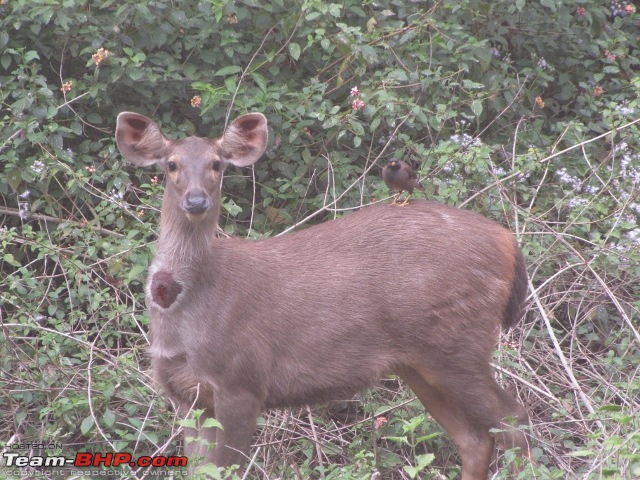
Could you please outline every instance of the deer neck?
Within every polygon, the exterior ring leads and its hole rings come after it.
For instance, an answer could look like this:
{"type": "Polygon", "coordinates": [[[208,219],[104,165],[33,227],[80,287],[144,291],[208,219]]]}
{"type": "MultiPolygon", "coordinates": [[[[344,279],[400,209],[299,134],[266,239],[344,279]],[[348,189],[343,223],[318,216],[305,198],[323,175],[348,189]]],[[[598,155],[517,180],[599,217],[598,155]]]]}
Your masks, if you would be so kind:
{"type": "Polygon", "coordinates": [[[217,236],[218,230],[219,207],[210,209],[203,218],[192,220],[178,207],[168,205],[164,201],[161,212],[160,231],[158,241],[156,257],[164,262],[187,264],[200,263],[211,255],[210,250],[212,242],[217,236]]]}

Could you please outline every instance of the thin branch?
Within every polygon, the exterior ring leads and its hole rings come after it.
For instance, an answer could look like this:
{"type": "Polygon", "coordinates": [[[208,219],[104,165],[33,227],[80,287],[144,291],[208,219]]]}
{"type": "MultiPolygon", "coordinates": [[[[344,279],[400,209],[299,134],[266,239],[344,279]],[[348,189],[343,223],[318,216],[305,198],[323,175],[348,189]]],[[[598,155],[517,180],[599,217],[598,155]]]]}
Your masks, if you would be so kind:
{"type": "MultiPolygon", "coordinates": [[[[529,278],[529,288],[532,293],[534,301],[543,320],[557,356],[560,361],[569,380],[575,392],[581,400],[590,413],[594,414],[595,410],[588,397],[582,389],[574,375],[571,367],[558,341],[545,308],[542,303],[535,288],[529,278]]],[[[605,425],[598,419],[596,422],[603,433],[606,433],[605,425]]]]}
{"type": "MultiPolygon", "coordinates": [[[[76,221],[40,214],[28,212],[28,219],[32,219],[44,222],[57,223],[68,223],[81,228],[87,228],[105,235],[124,238],[126,235],[99,227],[87,225],[84,225],[76,221]]],[[[12,216],[17,216],[23,218],[25,214],[17,209],[6,207],[0,207],[0,214],[12,216]]]]}
{"type": "Polygon", "coordinates": [[[241,85],[243,81],[255,59],[259,53],[262,49],[267,39],[271,33],[281,22],[278,22],[269,29],[258,48],[256,50],[246,66],[243,70],[237,83],[236,88],[234,92],[226,112],[225,121],[225,130],[229,122],[230,115],[234,105],[236,97],[239,91],[241,85]]]}
{"type": "Polygon", "coordinates": [[[600,135],[590,139],[584,141],[560,151],[546,157],[540,160],[540,162],[547,162],[559,156],[569,152],[578,148],[581,148],[585,145],[601,139],[607,137],[613,133],[618,132],[636,124],[640,122],[640,118],[619,127],[614,128],[600,135]]]}

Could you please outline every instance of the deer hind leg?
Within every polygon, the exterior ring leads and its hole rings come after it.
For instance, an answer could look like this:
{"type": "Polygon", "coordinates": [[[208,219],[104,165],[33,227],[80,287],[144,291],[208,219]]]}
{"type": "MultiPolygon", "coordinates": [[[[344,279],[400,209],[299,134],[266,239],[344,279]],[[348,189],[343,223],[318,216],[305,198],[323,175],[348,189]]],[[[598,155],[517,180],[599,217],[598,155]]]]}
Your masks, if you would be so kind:
{"type": "MultiPolygon", "coordinates": [[[[489,372],[479,376],[466,374],[461,378],[456,378],[455,373],[449,371],[447,376],[435,377],[428,375],[421,375],[417,370],[405,366],[396,371],[415,393],[425,408],[448,433],[458,448],[462,463],[462,480],[486,480],[494,450],[494,436],[488,431],[492,428],[501,428],[505,426],[501,422],[503,417],[514,416],[520,421],[526,419],[523,409],[498,386],[489,372]],[[447,378],[442,383],[439,378],[447,378]],[[470,377],[475,380],[470,384],[470,377]]],[[[506,441],[507,447],[518,446],[528,453],[526,438],[522,432],[515,431],[506,433],[499,441],[506,441]]]]}

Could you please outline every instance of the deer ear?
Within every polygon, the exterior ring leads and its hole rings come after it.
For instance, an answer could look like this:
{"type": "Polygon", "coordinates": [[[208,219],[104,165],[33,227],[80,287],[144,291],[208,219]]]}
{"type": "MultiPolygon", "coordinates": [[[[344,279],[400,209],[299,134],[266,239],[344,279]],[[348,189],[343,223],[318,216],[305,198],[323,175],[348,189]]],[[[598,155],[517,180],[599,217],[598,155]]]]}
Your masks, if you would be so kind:
{"type": "Polygon", "coordinates": [[[219,142],[221,156],[227,161],[237,166],[248,166],[256,162],[263,154],[266,148],[268,138],[266,117],[260,113],[250,113],[239,117],[229,125],[219,142]]]}
{"type": "Polygon", "coordinates": [[[130,112],[122,112],[117,116],[116,137],[116,141],[118,148],[125,159],[134,164],[140,166],[149,166],[162,160],[166,157],[171,141],[164,136],[157,124],[148,118],[142,115],[130,112]]]}

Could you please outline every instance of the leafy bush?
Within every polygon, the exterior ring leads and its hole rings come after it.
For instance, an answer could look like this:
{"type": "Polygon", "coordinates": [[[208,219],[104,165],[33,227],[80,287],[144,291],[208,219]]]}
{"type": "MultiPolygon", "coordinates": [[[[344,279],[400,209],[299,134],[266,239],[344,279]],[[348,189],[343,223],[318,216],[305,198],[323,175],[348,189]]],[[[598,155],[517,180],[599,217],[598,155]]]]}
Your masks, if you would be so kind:
{"type": "MultiPolygon", "coordinates": [[[[114,146],[113,129],[118,112],[129,109],[154,117],[171,136],[219,135],[228,121],[246,111],[263,111],[269,120],[272,145],[252,172],[233,170],[225,177],[223,223],[227,233],[252,237],[276,235],[302,225],[326,221],[350,209],[389,197],[378,171],[390,155],[413,162],[427,187],[427,198],[476,210],[509,226],[517,235],[527,256],[532,283],[525,324],[503,338],[496,361],[501,382],[516,392],[532,414],[537,465],[527,466],[520,478],[629,478],[640,475],[639,397],[640,217],[639,76],[638,15],[632,2],[614,0],[608,6],[591,0],[524,2],[450,1],[302,2],[255,1],[14,0],[0,3],[0,99],[0,219],[0,288],[1,438],[9,444],[21,440],[60,442],[66,455],[78,447],[98,451],[175,452],[176,441],[166,442],[178,427],[168,405],[158,396],[148,375],[146,319],[142,283],[154,249],[162,176],[125,165],[114,146]]],[[[252,477],[370,478],[377,470],[386,478],[453,478],[459,470],[454,448],[404,387],[391,380],[359,401],[308,410],[265,413],[252,477]]],[[[509,451],[499,458],[497,478],[508,478],[513,457],[509,451]]]]}

